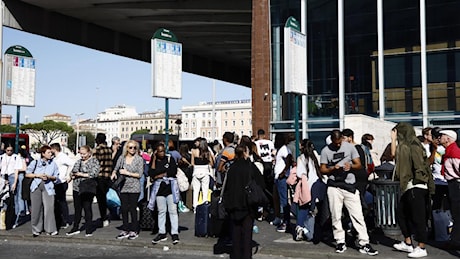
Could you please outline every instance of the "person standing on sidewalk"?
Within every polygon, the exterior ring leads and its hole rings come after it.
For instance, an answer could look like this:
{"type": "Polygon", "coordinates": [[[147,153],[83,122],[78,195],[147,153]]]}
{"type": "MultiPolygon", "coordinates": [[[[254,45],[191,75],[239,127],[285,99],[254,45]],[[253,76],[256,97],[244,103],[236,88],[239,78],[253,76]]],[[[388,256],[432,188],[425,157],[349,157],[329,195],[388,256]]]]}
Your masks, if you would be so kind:
{"type": "Polygon", "coordinates": [[[98,133],[96,137],[96,143],[97,145],[95,149],[95,158],[99,161],[100,165],[100,169],[99,174],[97,180],[97,189],[96,196],[100,213],[101,220],[103,227],[107,227],[109,224],[109,218],[106,195],[111,185],[111,179],[110,179],[113,169],[113,163],[112,150],[107,146],[106,139],[106,135],[103,133],[98,133]]]}
{"type": "Polygon", "coordinates": [[[31,218],[32,232],[34,237],[39,236],[43,230],[48,234],[53,236],[58,234],[54,212],[55,190],[54,185],[59,182],[59,170],[57,165],[52,159],[51,146],[45,145],[39,149],[41,155],[41,159],[31,162],[27,168],[25,177],[29,178],[33,178],[30,189],[31,195],[31,218]]]}
{"type": "Polygon", "coordinates": [[[82,217],[82,210],[84,210],[86,234],[85,236],[88,237],[92,236],[93,230],[93,222],[92,203],[95,194],[92,192],[80,193],[80,184],[84,181],[90,178],[97,178],[99,172],[100,165],[97,159],[92,155],[91,148],[86,145],[80,147],[79,151],[81,158],[75,164],[72,170],[73,188],[74,217],[73,228],[65,235],[70,236],[75,235],[80,233],[79,225],[82,217]]]}
{"type": "Polygon", "coordinates": [[[71,180],[71,172],[75,163],[69,156],[61,152],[61,145],[58,143],[54,143],[50,145],[50,146],[55,158],[52,160],[57,164],[59,171],[59,175],[60,183],[56,184],[55,187],[56,194],[55,197],[55,215],[57,227],[59,228],[61,227],[65,229],[70,226],[71,222],[69,217],[69,213],[68,204],[66,200],[66,192],[68,188],[68,184],[71,180]]]}
{"type": "Polygon", "coordinates": [[[449,250],[450,249],[460,250],[460,172],[459,168],[460,162],[460,149],[456,143],[457,137],[457,133],[452,130],[441,130],[440,133],[441,134],[440,141],[441,145],[447,148],[443,157],[442,170],[443,174],[447,180],[448,184],[448,192],[450,200],[451,206],[451,211],[453,222],[453,226],[451,234],[450,240],[447,246],[449,250]]]}
{"type": "Polygon", "coordinates": [[[337,244],[336,249],[336,253],[343,253],[347,248],[345,242],[345,232],[342,225],[341,219],[344,205],[347,209],[353,225],[358,234],[359,252],[373,256],[377,255],[379,252],[371,247],[364,219],[361,205],[360,194],[356,187],[356,179],[353,171],[358,170],[362,167],[359,154],[353,145],[342,140],[342,132],[339,130],[333,130],[330,135],[332,143],[322,149],[320,159],[320,172],[328,177],[327,186],[328,184],[327,193],[331,214],[334,238],[337,244]]]}
{"type": "Polygon", "coordinates": [[[119,173],[118,178],[122,176],[126,179],[120,189],[121,211],[123,224],[121,233],[117,237],[117,239],[127,238],[131,240],[138,238],[139,227],[138,214],[136,208],[141,189],[140,179],[144,171],[144,159],[138,154],[139,147],[139,143],[133,140],[129,140],[124,144],[122,156],[120,156],[116,164],[112,173],[111,179],[117,179],[117,172],[119,173]],[[130,218],[132,222],[129,222],[130,218]]]}
{"type": "MultiPolygon", "coordinates": [[[[263,174],[266,188],[265,190],[267,196],[270,200],[269,204],[265,207],[264,212],[265,210],[265,216],[268,216],[270,212],[274,207],[273,202],[273,193],[274,179],[273,168],[275,160],[275,150],[274,143],[270,140],[266,138],[265,132],[263,129],[259,129],[257,133],[257,139],[255,142],[259,156],[260,156],[263,162],[263,168],[264,166],[263,174]]],[[[257,220],[263,220],[264,216],[263,215],[257,220]]]]}
{"type": "Polygon", "coordinates": [[[427,223],[428,209],[431,203],[429,194],[434,192],[434,183],[428,159],[424,148],[422,144],[416,136],[413,126],[407,123],[401,122],[396,125],[392,130],[392,143],[394,143],[396,137],[398,144],[396,149],[395,166],[395,179],[400,181],[401,196],[396,213],[397,219],[402,233],[405,240],[392,246],[399,251],[408,252],[408,257],[413,258],[418,258],[427,256],[427,251],[425,247],[427,240],[427,223]],[[417,247],[414,249],[412,245],[412,234],[418,243],[417,247]]]}

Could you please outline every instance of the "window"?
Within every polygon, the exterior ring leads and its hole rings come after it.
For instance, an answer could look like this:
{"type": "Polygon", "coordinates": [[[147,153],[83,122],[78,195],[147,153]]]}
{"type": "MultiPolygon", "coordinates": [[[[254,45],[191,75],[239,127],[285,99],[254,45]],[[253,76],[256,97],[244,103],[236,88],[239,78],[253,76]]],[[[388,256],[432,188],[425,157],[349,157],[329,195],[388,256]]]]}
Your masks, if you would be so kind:
{"type": "Polygon", "coordinates": [[[202,127],[205,127],[206,126],[206,122],[204,121],[202,121],[202,127]]]}
{"type": "Polygon", "coordinates": [[[202,113],[202,117],[205,118],[206,117],[206,113],[202,113]]]}
{"type": "Polygon", "coordinates": [[[236,126],[236,121],[234,119],[232,122],[232,126],[236,126]]]}
{"type": "Polygon", "coordinates": [[[227,127],[228,126],[228,122],[226,121],[224,121],[224,126],[227,127]]]}
{"type": "Polygon", "coordinates": [[[241,120],[241,126],[244,126],[244,120],[241,120]]]}
{"type": "Polygon", "coordinates": [[[227,117],[228,117],[228,112],[224,112],[224,116],[227,117]]]}

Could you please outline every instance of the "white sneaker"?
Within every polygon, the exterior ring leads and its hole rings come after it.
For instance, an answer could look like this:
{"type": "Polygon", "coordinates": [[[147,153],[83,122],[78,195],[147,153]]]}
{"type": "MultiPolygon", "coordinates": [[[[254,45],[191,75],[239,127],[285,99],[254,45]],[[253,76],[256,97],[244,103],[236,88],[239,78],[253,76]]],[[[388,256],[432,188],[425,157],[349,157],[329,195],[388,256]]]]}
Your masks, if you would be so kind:
{"type": "Polygon", "coordinates": [[[425,249],[423,249],[417,246],[413,251],[414,252],[409,253],[408,256],[408,257],[412,258],[416,258],[425,257],[427,256],[427,250],[425,249]]]}
{"type": "Polygon", "coordinates": [[[408,245],[403,241],[400,242],[400,243],[392,245],[394,246],[392,247],[399,251],[411,253],[414,251],[414,247],[413,249],[412,245],[408,245]]]}
{"type": "Polygon", "coordinates": [[[103,227],[105,227],[109,226],[110,223],[109,220],[104,220],[103,223],[103,227]]]}

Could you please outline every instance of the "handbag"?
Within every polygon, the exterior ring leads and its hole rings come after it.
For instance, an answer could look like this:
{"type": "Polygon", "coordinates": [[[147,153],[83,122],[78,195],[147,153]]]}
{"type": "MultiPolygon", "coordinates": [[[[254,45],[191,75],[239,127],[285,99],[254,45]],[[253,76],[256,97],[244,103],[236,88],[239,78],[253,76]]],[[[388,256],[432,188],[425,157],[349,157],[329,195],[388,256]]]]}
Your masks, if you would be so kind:
{"type": "Polygon", "coordinates": [[[187,177],[183,171],[179,168],[177,168],[177,171],[176,176],[179,188],[180,191],[183,192],[188,190],[189,188],[189,182],[187,177]]]}
{"type": "Polygon", "coordinates": [[[290,171],[290,173],[286,181],[287,184],[292,186],[296,184],[297,182],[297,180],[296,167],[292,167],[290,171]]]}
{"type": "Polygon", "coordinates": [[[79,185],[79,195],[88,194],[96,194],[97,182],[94,178],[88,178],[86,179],[81,181],[79,185]]]}
{"type": "Polygon", "coordinates": [[[251,178],[247,185],[246,185],[244,189],[246,194],[247,202],[249,206],[266,206],[269,202],[263,190],[256,182],[253,176],[253,172],[251,172],[251,178]]]}
{"type": "Polygon", "coordinates": [[[126,176],[121,174],[120,173],[117,177],[117,178],[113,183],[112,188],[115,190],[121,190],[126,180],[126,176]]]}

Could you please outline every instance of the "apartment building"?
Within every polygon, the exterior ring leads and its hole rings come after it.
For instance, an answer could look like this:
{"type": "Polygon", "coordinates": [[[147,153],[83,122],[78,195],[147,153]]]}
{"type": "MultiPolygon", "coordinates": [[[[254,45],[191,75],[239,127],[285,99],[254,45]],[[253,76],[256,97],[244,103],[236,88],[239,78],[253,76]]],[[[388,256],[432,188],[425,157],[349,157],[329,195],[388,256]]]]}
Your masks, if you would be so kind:
{"type": "Polygon", "coordinates": [[[194,106],[183,106],[181,111],[182,113],[182,121],[181,130],[179,135],[181,140],[193,140],[198,137],[204,137],[209,141],[217,140],[221,141],[223,133],[227,131],[234,132],[240,136],[245,135],[252,136],[252,116],[251,99],[246,100],[221,101],[217,102],[202,102],[194,106]]]}

